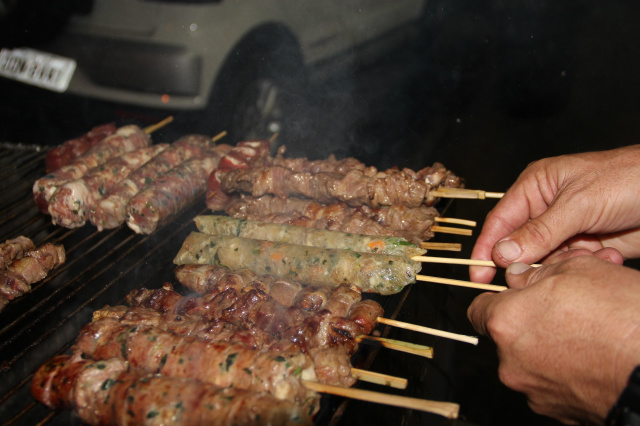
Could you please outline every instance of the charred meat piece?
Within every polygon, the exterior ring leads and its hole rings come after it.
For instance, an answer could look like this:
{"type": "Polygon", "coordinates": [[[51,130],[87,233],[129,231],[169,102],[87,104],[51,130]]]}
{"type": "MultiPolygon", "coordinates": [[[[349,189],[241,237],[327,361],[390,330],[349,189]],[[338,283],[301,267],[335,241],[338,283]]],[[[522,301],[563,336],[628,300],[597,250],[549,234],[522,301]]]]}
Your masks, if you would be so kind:
{"type": "Polygon", "coordinates": [[[65,251],[63,245],[55,245],[51,243],[47,243],[36,249],[27,252],[24,257],[13,261],[6,270],[0,271],[0,310],[2,310],[10,301],[31,291],[31,285],[45,278],[51,270],[64,263],[66,259],[65,251]]]}
{"type": "Polygon", "coordinates": [[[410,169],[381,171],[371,174],[375,169],[364,170],[353,169],[344,174],[332,172],[300,172],[281,166],[256,166],[245,169],[235,169],[219,174],[220,189],[226,194],[242,193],[257,197],[268,195],[283,197],[293,197],[308,198],[320,203],[344,202],[351,207],[368,206],[374,208],[382,206],[399,205],[416,208],[422,205],[431,206],[437,199],[429,193],[443,183],[455,186],[455,179],[443,180],[448,171],[442,167],[433,166],[423,175],[410,169]]]}
{"type": "Polygon", "coordinates": [[[7,240],[4,243],[0,244],[0,269],[6,269],[14,260],[22,258],[26,252],[35,249],[35,246],[31,239],[24,236],[19,236],[15,238],[7,240]]]}
{"type": "Polygon", "coordinates": [[[218,166],[209,176],[207,186],[206,202],[208,207],[213,210],[222,209],[229,199],[228,195],[223,192],[220,187],[220,177],[230,170],[248,168],[250,164],[261,161],[267,157],[270,150],[270,142],[259,140],[254,141],[244,141],[240,142],[232,149],[228,153],[222,157],[218,166]]]}

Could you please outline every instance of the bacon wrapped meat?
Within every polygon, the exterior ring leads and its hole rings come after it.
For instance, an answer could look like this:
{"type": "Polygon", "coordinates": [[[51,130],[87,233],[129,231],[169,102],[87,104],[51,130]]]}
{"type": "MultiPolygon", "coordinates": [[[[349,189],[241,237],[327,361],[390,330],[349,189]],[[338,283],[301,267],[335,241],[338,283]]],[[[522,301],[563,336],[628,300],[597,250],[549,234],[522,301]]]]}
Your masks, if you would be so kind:
{"type": "Polygon", "coordinates": [[[83,135],[77,138],[71,139],[52,149],[48,152],[45,158],[45,165],[47,173],[57,170],[85,152],[90,148],[108,136],[116,132],[116,127],[114,123],[100,125],[95,127],[83,135]]]}
{"type": "Polygon", "coordinates": [[[233,147],[223,144],[215,146],[211,138],[207,136],[195,134],[181,137],[143,166],[113,187],[106,196],[99,201],[89,212],[89,219],[93,225],[97,227],[99,231],[116,228],[126,222],[126,208],[129,201],[144,187],[151,184],[171,169],[190,159],[202,157],[210,150],[221,152],[228,152],[233,147]]]}
{"type": "Polygon", "coordinates": [[[48,208],[53,223],[68,228],[74,228],[83,226],[88,218],[88,213],[102,196],[108,193],[113,186],[154,157],[168,146],[167,144],[158,144],[132,151],[112,159],[101,165],[91,170],[85,175],[80,178],[66,183],[59,187],[50,200],[48,208]]]}
{"type": "Polygon", "coordinates": [[[86,357],[96,360],[118,357],[129,362],[131,366],[168,376],[193,378],[222,387],[232,386],[242,389],[259,392],[267,392],[279,399],[287,400],[301,404],[310,404],[316,406],[317,395],[304,387],[300,379],[316,380],[312,361],[309,357],[299,352],[284,351],[280,352],[258,351],[250,349],[243,345],[209,341],[196,338],[182,336],[150,326],[134,325],[124,325],[110,317],[84,325],[77,339],[74,350],[82,353],[86,357]]]}
{"type": "Polygon", "coordinates": [[[90,170],[116,157],[139,148],[149,146],[151,137],[136,125],[128,125],[120,128],[113,134],[105,138],[81,155],[62,167],[35,181],[33,188],[34,200],[43,213],[48,214],[48,205],[49,201],[57,189],[65,183],[82,177],[90,170]]]}
{"type": "Polygon", "coordinates": [[[74,409],[82,421],[94,426],[109,425],[150,425],[169,424],[177,426],[184,425],[290,426],[311,425],[310,416],[304,407],[274,397],[265,393],[250,392],[233,387],[223,388],[192,379],[163,376],[129,368],[126,362],[116,358],[93,362],[82,358],[77,354],[73,356],[63,355],[55,357],[45,363],[36,371],[31,384],[32,395],[39,401],[53,409],[68,408],[74,409]]]}

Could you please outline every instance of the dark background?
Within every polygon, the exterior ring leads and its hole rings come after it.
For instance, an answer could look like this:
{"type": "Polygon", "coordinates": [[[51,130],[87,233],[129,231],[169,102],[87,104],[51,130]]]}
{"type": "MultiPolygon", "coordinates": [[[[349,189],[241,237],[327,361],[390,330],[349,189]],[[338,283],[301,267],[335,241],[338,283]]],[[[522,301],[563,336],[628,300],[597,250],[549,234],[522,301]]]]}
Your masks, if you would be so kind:
{"type": "MultiPolygon", "coordinates": [[[[285,141],[291,154],[318,158],[334,153],[339,156],[351,155],[380,168],[395,166],[418,169],[439,160],[466,180],[467,187],[504,192],[527,164],[539,158],[561,154],[613,148],[636,143],[640,130],[640,54],[638,50],[640,7],[635,1],[601,2],[504,1],[480,2],[456,0],[433,2],[421,39],[393,51],[374,63],[314,83],[309,100],[309,118],[302,119],[298,137],[285,141]]],[[[557,423],[529,411],[524,397],[501,386],[496,375],[497,362],[492,344],[483,339],[478,347],[417,336],[396,330],[390,337],[431,344],[441,356],[425,370],[412,358],[381,353],[373,367],[417,380],[421,386],[440,385],[451,400],[461,403],[463,419],[482,425],[553,425],[557,423]]],[[[42,96],[41,92],[0,79],[0,142],[53,145],[109,120],[151,122],[164,114],[82,100],[67,109],[64,96],[42,96]]],[[[422,291],[420,286],[438,286],[433,284],[416,284],[400,315],[401,319],[466,334],[475,334],[466,319],[466,308],[477,292],[461,289],[422,291]]],[[[446,215],[478,221],[477,236],[484,217],[496,201],[461,200],[449,205],[446,215]]],[[[434,418],[388,410],[378,424],[431,424],[434,418]]],[[[158,140],[189,132],[192,118],[178,114],[172,129],[158,132],[158,140]]],[[[468,256],[475,238],[438,236],[437,240],[462,242],[464,256],[468,256]]],[[[435,268],[433,273],[468,279],[465,268],[435,268]]],[[[351,424],[368,407],[352,403],[355,408],[344,415],[343,424],[351,424]]],[[[500,274],[494,283],[503,283],[500,274]]]]}

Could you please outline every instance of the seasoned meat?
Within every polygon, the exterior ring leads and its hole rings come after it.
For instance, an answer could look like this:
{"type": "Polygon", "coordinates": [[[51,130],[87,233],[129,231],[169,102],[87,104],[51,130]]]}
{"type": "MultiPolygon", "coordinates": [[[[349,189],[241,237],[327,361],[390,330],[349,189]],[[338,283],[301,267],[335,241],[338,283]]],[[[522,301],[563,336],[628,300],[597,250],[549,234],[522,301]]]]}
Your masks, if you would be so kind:
{"type": "Polygon", "coordinates": [[[45,165],[47,173],[57,170],[85,152],[90,148],[108,136],[116,132],[116,127],[114,123],[100,125],[95,127],[80,137],[68,140],[48,152],[45,158],[45,165]]]}
{"type": "Polygon", "coordinates": [[[35,249],[35,246],[31,239],[24,236],[19,236],[15,238],[7,240],[4,243],[0,244],[0,269],[6,269],[14,260],[22,258],[26,252],[35,249]]]}
{"type": "Polygon", "coordinates": [[[186,238],[180,250],[174,259],[174,264],[214,264],[236,269],[243,267],[263,275],[270,274],[286,278],[294,278],[302,283],[313,285],[327,285],[335,287],[343,283],[355,284],[365,292],[375,292],[387,295],[399,292],[404,286],[415,282],[416,276],[421,267],[420,263],[398,256],[354,252],[343,250],[327,249],[266,241],[232,237],[215,236],[194,232],[186,238]]]}
{"type": "Polygon", "coordinates": [[[381,207],[373,209],[366,206],[356,208],[350,207],[344,203],[335,203],[324,205],[311,200],[276,197],[268,195],[256,198],[243,195],[230,199],[225,211],[233,218],[287,224],[320,229],[325,229],[363,235],[390,236],[402,237],[415,244],[431,239],[433,235],[431,229],[434,223],[434,218],[439,215],[435,208],[422,205],[418,208],[410,208],[403,206],[393,206],[381,207]]]}
{"type": "Polygon", "coordinates": [[[334,231],[299,226],[240,219],[224,216],[210,215],[197,216],[194,220],[200,232],[213,235],[233,236],[247,238],[326,248],[352,250],[358,252],[364,252],[396,255],[408,258],[425,254],[426,250],[420,248],[403,238],[393,237],[380,237],[334,231]]]}
{"type": "Polygon", "coordinates": [[[109,317],[83,326],[76,342],[75,350],[92,359],[101,360],[116,357],[126,360],[134,367],[168,376],[197,378],[202,381],[223,387],[233,386],[242,389],[261,392],[269,392],[277,398],[301,403],[313,395],[302,385],[300,378],[315,380],[315,374],[312,361],[308,356],[298,352],[269,352],[252,350],[243,345],[209,341],[197,338],[185,337],[150,326],[126,326],[109,317]]]}
{"type": "Polygon", "coordinates": [[[24,257],[13,261],[6,270],[0,271],[0,311],[12,300],[26,293],[31,291],[31,285],[45,278],[49,273],[52,270],[65,262],[66,258],[64,247],[61,245],[55,245],[51,243],[47,243],[35,249],[27,252],[24,257]]]}
{"type": "Polygon", "coordinates": [[[110,191],[89,213],[89,221],[100,230],[116,228],[124,223],[126,219],[126,207],[130,199],[138,193],[141,189],[157,180],[161,176],[171,169],[188,160],[201,157],[211,150],[225,153],[230,150],[231,146],[223,144],[215,146],[211,138],[207,136],[195,134],[184,136],[175,141],[167,148],[139,169],[113,187],[110,191]]]}
{"type": "Polygon", "coordinates": [[[212,151],[209,156],[189,160],[177,166],[152,183],[148,185],[137,194],[129,200],[126,211],[126,224],[137,233],[148,234],[154,231],[161,222],[177,213],[206,192],[207,179],[212,170],[216,167],[222,155],[220,151],[212,151]]]}
{"type": "Polygon", "coordinates": [[[83,226],[88,218],[88,213],[95,205],[113,186],[154,157],[168,146],[167,144],[158,144],[132,151],[112,159],[101,165],[88,171],[88,173],[78,179],[70,181],[60,186],[50,199],[48,209],[54,225],[60,225],[67,228],[73,228],[83,226]]]}
{"type": "Polygon", "coordinates": [[[307,411],[308,407],[277,399],[268,394],[251,392],[235,388],[220,388],[194,379],[169,377],[149,373],[129,368],[125,362],[116,358],[94,362],[75,356],[62,355],[49,360],[36,371],[31,385],[32,395],[39,401],[52,408],[73,408],[83,422],[93,425],[148,425],[169,424],[177,426],[184,425],[290,426],[310,425],[311,421],[307,411]]]}
{"type": "Polygon", "coordinates": [[[150,145],[150,137],[142,129],[134,125],[122,126],[113,134],[102,140],[84,153],[67,164],[35,181],[33,188],[34,200],[43,213],[48,215],[48,205],[49,201],[57,189],[65,183],[82,177],[90,170],[106,162],[127,152],[150,145]]]}

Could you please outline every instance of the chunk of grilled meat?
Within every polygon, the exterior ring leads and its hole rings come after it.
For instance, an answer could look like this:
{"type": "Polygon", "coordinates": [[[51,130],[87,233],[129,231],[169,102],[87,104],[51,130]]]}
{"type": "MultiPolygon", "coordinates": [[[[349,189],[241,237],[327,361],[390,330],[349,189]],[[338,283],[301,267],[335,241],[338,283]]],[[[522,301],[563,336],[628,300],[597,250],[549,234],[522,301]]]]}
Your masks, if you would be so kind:
{"type": "Polygon", "coordinates": [[[7,240],[4,243],[0,244],[0,269],[6,269],[14,260],[22,258],[26,252],[35,249],[35,246],[31,239],[24,236],[19,236],[15,238],[7,240]]]}
{"type": "Polygon", "coordinates": [[[26,293],[31,291],[31,285],[45,278],[49,273],[52,270],[65,262],[66,258],[66,254],[63,246],[48,243],[25,253],[24,257],[13,261],[6,270],[0,271],[0,311],[12,300],[26,293]]]}

